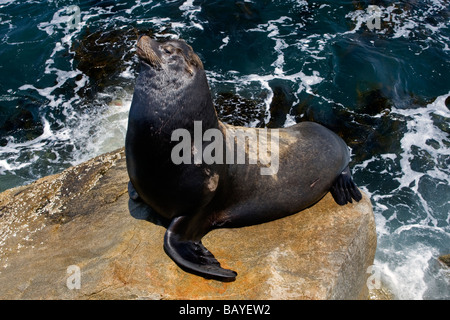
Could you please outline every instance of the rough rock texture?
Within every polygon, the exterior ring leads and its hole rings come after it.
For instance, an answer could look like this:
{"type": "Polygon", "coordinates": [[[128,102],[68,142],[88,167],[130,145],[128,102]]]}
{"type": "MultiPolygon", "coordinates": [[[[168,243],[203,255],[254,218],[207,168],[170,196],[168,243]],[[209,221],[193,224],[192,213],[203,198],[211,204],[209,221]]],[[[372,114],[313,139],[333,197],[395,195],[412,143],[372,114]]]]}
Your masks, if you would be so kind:
{"type": "Polygon", "coordinates": [[[191,275],[178,268],[163,251],[164,222],[150,216],[145,206],[129,200],[127,192],[128,175],[126,171],[124,151],[120,150],[100,156],[78,166],[70,168],[60,174],[43,178],[29,185],[8,190],[0,194],[0,299],[346,299],[367,298],[367,267],[373,263],[376,246],[375,226],[371,203],[366,196],[360,203],[339,207],[329,194],[312,208],[273,222],[244,228],[215,230],[202,240],[224,267],[238,271],[237,281],[230,283],[224,283],[191,275]],[[68,266],[77,265],[80,271],[80,289],[73,288],[75,274],[68,266]]]}
{"type": "Polygon", "coordinates": [[[446,255],[443,255],[439,257],[439,261],[445,265],[446,266],[450,268],[450,254],[446,255]]]}

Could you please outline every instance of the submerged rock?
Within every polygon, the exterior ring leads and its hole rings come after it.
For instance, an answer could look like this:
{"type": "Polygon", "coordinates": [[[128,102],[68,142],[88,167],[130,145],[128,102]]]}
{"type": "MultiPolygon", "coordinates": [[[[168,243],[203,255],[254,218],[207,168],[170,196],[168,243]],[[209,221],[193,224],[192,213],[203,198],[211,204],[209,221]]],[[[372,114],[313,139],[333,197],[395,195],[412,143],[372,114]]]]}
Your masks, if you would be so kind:
{"type": "Polygon", "coordinates": [[[6,146],[8,142],[6,138],[7,136],[11,136],[15,138],[17,142],[23,142],[35,139],[42,134],[44,130],[37,111],[39,107],[37,104],[31,103],[27,103],[23,101],[19,101],[17,108],[13,110],[12,114],[5,116],[0,122],[0,146],[6,146]]]}
{"type": "Polygon", "coordinates": [[[294,97],[292,93],[292,89],[281,81],[279,82],[275,80],[271,81],[270,85],[273,91],[273,97],[270,106],[270,119],[266,126],[269,128],[277,128],[281,127],[285,124],[287,115],[291,108],[294,101],[294,97]]]}
{"type": "Polygon", "coordinates": [[[370,90],[358,93],[358,100],[356,106],[356,112],[342,106],[336,105],[326,111],[319,107],[313,107],[306,100],[295,106],[296,121],[311,121],[318,122],[336,133],[352,148],[354,156],[352,158],[352,162],[359,163],[368,159],[375,154],[397,153],[401,148],[400,144],[401,138],[406,127],[404,121],[397,115],[393,115],[391,111],[393,102],[388,99],[381,89],[376,88],[370,90]]]}
{"type": "Polygon", "coordinates": [[[314,206],[297,214],[268,223],[237,229],[222,229],[211,232],[202,240],[205,244],[225,267],[238,271],[236,282],[226,283],[206,279],[184,272],[164,253],[163,244],[166,222],[151,215],[144,204],[129,200],[127,189],[128,178],[123,148],[66,170],[60,174],[43,178],[29,185],[8,190],[0,194],[0,299],[345,299],[368,298],[366,269],[373,264],[376,245],[375,223],[370,201],[366,196],[358,203],[341,207],[337,205],[329,194],[314,206]]]}
{"type": "Polygon", "coordinates": [[[136,40],[140,34],[151,34],[151,31],[140,31],[133,28],[115,29],[107,31],[102,31],[90,32],[89,27],[83,36],[78,40],[74,41],[71,49],[74,53],[77,68],[89,77],[91,85],[83,89],[80,95],[93,96],[98,92],[102,92],[106,87],[116,85],[123,86],[123,79],[119,76],[129,68],[132,74],[138,64],[136,58],[134,60],[136,40]]]}
{"type": "Polygon", "coordinates": [[[445,255],[438,257],[439,261],[445,265],[450,268],[450,254],[446,255],[445,255]]]}

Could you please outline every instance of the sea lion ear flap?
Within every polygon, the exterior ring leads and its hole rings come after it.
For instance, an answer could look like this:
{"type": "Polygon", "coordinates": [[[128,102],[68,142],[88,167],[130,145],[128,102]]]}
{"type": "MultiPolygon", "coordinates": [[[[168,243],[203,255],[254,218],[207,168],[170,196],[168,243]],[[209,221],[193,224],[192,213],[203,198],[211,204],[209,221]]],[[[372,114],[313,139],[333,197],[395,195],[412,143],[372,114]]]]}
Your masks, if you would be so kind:
{"type": "Polygon", "coordinates": [[[193,65],[197,68],[200,69],[204,69],[203,63],[196,53],[195,53],[193,49],[189,44],[185,43],[189,50],[188,59],[189,57],[189,63],[193,65]]]}
{"type": "Polygon", "coordinates": [[[193,53],[192,53],[190,58],[191,58],[192,63],[199,69],[204,69],[202,61],[200,59],[197,54],[193,53]]]}
{"type": "Polygon", "coordinates": [[[186,66],[185,69],[192,77],[194,74],[194,72],[190,66],[186,66]]]}

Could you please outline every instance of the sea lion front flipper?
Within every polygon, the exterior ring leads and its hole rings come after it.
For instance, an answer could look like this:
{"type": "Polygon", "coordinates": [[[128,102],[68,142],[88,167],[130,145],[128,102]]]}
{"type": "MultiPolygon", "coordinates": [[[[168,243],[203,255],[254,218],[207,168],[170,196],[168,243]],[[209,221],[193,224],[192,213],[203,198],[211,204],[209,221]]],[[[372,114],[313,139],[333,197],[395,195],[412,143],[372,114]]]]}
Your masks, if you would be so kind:
{"type": "Polygon", "coordinates": [[[182,225],[188,222],[186,216],[181,216],[173,219],[165,234],[164,241],[164,250],[175,263],[185,271],[201,276],[208,279],[213,279],[227,282],[234,281],[237,275],[234,271],[222,268],[220,264],[209,250],[204,247],[200,240],[194,240],[184,239],[183,235],[178,232],[184,229],[182,225]]]}
{"type": "Polygon", "coordinates": [[[363,198],[359,190],[353,181],[348,165],[344,170],[338,177],[335,181],[330,189],[330,191],[335,201],[340,205],[344,205],[348,203],[352,203],[352,198],[358,202],[363,198]]]}

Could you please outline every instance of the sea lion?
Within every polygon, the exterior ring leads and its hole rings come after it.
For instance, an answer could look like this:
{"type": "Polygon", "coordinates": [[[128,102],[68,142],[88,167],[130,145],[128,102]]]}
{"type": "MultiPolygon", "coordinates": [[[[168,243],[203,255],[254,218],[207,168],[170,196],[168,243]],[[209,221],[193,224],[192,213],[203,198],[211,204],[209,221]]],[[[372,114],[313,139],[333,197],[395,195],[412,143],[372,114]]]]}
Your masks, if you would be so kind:
{"type": "Polygon", "coordinates": [[[296,213],[314,204],[330,191],[338,204],[342,205],[362,198],[352,179],[348,165],[350,157],[348,148],[342,139],[326,128],[313,122],[303,122],[287,128],[273,129],[259,129],[228,126],[219,121],[213,104],[209,86],[202,62],[187,43],[181,40],[157,41],[143,35],[137,41],[137,51],[140,61],[140,71],[136,81],[132,104],[130,110],[125,150],[128,173],[130,178],[129,189],[130,198],[143,201],[161,216],[171,221],[164,238],[164,250],[183,270],[208,278],[232,282],[237,276],[236,272],[222,268],[217,260],[201,243],[201,238],[212,229],[226,227],[239,227],[266,222],[296,213]],[[246,134],[249,141],[244,147],[246,163],[239,162],[232,152],[239,152],[234,144],[241,137],[234,135],[237,131],[246,134]],[[259,152],[265,148],[276,162],[276,167],[263,157],[255,161],[252,151],[256,145],[259,152]],[[179,148],[182,133],[192,136],[200,134],[202,140],[188,140],[188,148],[179,148]],[[213,161],[206,159],[207,151],[214,142],[216,149],[208,155],[216,157],[213,161]],[[262,169],[272,169],[272,174],[263,174],[262,169]],[[184,162],[173,158],[187,152],[183,156],[184,162]],[[227,158],[220,161],[219,154],[227,158]]]}

